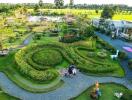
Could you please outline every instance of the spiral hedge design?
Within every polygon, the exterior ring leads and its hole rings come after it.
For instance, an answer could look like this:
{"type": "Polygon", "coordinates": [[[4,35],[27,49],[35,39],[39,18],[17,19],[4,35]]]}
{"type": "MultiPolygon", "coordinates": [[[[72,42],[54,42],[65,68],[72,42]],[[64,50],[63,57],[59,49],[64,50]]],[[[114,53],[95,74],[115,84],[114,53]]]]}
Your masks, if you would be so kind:
{"type": "Polygon", "coordinates": [[[63,60],[67,60],[69,63],[69,64],[73,63],[77,65],[78,68],[84,71],[92,73],[107,73],[112,72],[118,69],[118,66],[116,66],[112,64],[107,62],[103,62],[97,61],[96,60],[85,56],[81,54],[79,50],[81,49],[89,51],[91,51],[92,49],[89,50],[89,49],[83,46],[74,46],[72,45],[68,46],[63,44],[59,44],[52,43],[48,44],[39,44],[26,47],[17,52],[15,56],[16,63],[18,64],[18,68],[20,72],[35,80],[42,81],[49,81],[54,79],[58,77],[59,75],[55,67],[56,65],[61,63],[63,60]]]}
{"type": "Polygon", "coordinates": [[[107,62],[101,62],[96,60],[91,57],[87,57],[81,54],[79,50],[84,49],[82,50],[90,51],[93,49],[89,49],[85,47],[80,46],[76,46],[78,47],[70,48],[71,55],[72,57],[76,63],[79,69],[80,69],[85,72],[96,73],[109,73],[114,71],[118,69],[118,66],[115,65],[107,62]]]}
{"type": "Polygon", "coordinates": [[[35,80],[42,81],[49,81],[54,79],[58,77],[59,75],[59,74],[55,68],[53,67],[56,65],[62,62],[62,59],[65,58],[69,63],[73,63],[69,56],[68,55],[66,51],[61,45],[49,44],[37,44],[39,45],[34,45],[26,47],[22,49],[16,53],[15,57],[16,63],[17,61],[19,71],[25,75],[26,75],[35,80]]]}

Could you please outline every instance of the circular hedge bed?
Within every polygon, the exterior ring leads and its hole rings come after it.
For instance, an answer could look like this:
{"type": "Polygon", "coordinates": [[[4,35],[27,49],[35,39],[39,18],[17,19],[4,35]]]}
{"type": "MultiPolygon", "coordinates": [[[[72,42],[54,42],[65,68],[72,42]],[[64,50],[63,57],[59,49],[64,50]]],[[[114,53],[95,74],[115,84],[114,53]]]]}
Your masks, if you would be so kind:
{"type": "Polygon", "coordinates": [[[20,72],[20,73],[24,74],[24,75],[29,77],[34,80],[43,81],[41,82],[50,81],[56,79],[59,75],[58,71],[56,70],[54,66],[62,62],[63,58],[68,61],[68,62],[73,63],[72,59],[69,58],[71,57],[69,57],[67,52],[64,47],[60,45],[50,44],[36,44],[38,45],[33,45],[26,47],[25,47],[17,52],[15,56],[16,63],[18,64],[18,69],[20,72]]]}
{"type": "Polygon", "coordinates": [[[32,58],[34,62],[40,65],[47,66],[53,66],[58,64],[62,62],[62,58],[63,59],[61,54],[59,54],[61,53],[57,51],[49,48],[44,49],[46,48],[43,49],[39,51],[37,51],[33,54],[32,58]]]}

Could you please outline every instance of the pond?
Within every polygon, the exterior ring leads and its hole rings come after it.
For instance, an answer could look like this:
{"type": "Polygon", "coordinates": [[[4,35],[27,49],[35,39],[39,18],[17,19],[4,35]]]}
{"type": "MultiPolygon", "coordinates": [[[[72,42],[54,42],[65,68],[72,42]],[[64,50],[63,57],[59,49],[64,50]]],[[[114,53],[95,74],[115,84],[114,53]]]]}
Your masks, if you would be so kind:
{"type": "Polygon", "coordinates": [[[62,22],[62,17],[58,16],[29,16],[28,19],[29,22],[39,22],[44,20],[48,21],[61,22],[62,22]]]}

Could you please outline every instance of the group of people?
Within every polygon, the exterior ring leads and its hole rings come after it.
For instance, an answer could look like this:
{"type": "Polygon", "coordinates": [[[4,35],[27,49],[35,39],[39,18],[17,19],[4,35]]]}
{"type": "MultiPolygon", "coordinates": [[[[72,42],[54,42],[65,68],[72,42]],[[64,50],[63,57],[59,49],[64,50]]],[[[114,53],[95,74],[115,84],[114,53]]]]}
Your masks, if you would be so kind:
{"type": "Polygon", "coordinates": [[[60,72],[61,75],[64,76],[69,76],[76,75],[77,71],[76,66],[74,64],[70,65],[67,69],[62,69],[60,72]]]}
{"type": "Polygon", "coordinates": [[[68,69],[68,74],[70,75],[74,74],[72,75],[76,75],[77,71],[76,70],[76,66],[74,65],[70,65],[68,69]]]}

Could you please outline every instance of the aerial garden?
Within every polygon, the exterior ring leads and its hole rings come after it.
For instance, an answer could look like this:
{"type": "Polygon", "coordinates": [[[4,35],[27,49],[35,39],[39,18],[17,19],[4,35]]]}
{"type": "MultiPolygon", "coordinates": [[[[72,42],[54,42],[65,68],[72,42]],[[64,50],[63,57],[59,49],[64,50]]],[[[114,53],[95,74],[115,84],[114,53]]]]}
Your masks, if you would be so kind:
{"type": "MultiPolygon", "coordinates": [[[[107,100],[130,100],[132,93],[129,87],[123,84],[119,84],[121,79],[124,79],[126,73],[120,62],[127,58],[123,51],[119,51],[119,56],[115,59],[111,59],[111,54],[116,54],[117,48],[111,45],[95,34],[95,27],[92,26],[92,22],[91,20],[92,16],[100,16],[102,10],[97,11],[93,10],[85,10],[71,9],[73,6],[67,9],[60,9],[61,2],[57,4],[60,1],[54,3],[59,7],[55,9],[49,9],[48,7],[43,9],[42,1],[40,0],[38,5],[29,5],[30,9],[26,4],[25,6],[19,5],[12,7],[10,11],[6,9],[9,15],[5,15],[5,13],[3,10],[0,20],[0,71],[0,88],[0,96],[1,100],[15,100],[19,99],[30,100],[35,100],[38,96],[38,100],[46,98],[45,96],[49,97],[47,100],[53,99],[58,100],[57,93],[61,93],[68,96],[67,97],[59,100],[67,100],[67,99],[74,100],[107,100]],[[74,80],[79,83],[83,82],[83,77],[92,77],[85,83],[89,83],[91,81],[92,84],[88,86],[84,89],[77,87],[73,89],[73,95],[68,90],[72,89],[71,86],[77,83],[68,82],[74,80]],[[72,65],[76,66],[77,72],[75,76],[68,76],[63,75],[62,70],[66,70],[72,65]],[[97,77],[102,79],[108,77],[111,82],[100,82],[97,77]],[[110,77],[113,77],[119,81],[118,83],[113,82],[110,77]],[[77,77],[82,78],[81,82],[77,77]],[[7,88],[3,84],[7,84],[7,88]],[[22,91],[20,95],[19,90],[22,91]],[[122,95],[117,95],[121,93],[122,95]],[[41,9],[38,7],[42,7],[41,9]],[[5,79],[5,83],[3,83],[5,79]],[[7,80],[10,82],[6,82],[7,80]],[[28,95],[26,98],[26,94],[28,95]],[[76,91],[81,90],[78,92],[76,91]],[[64,89],[67,88],[67,90],[64,89]]],[[[129,68],[132,65],[131,60],[128,62],[129,68]]],[[[83,84],[82,85],[79,87],[83,87],[83,84]]],[[[132,13],[128,11],[127,13],[132,13]]],[[[71,6],[72,4],[72,0],[71,1],[71,6]]]]}

